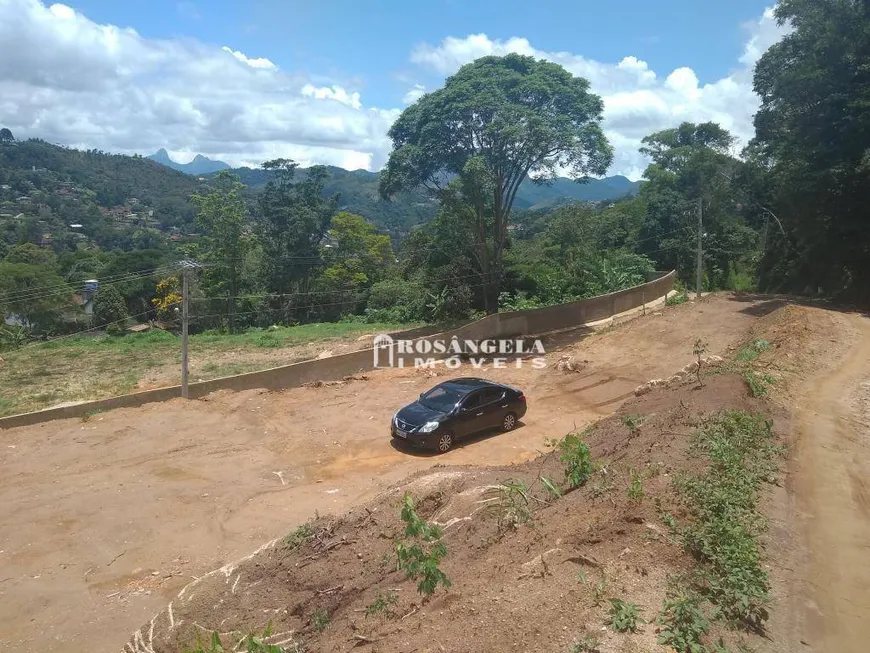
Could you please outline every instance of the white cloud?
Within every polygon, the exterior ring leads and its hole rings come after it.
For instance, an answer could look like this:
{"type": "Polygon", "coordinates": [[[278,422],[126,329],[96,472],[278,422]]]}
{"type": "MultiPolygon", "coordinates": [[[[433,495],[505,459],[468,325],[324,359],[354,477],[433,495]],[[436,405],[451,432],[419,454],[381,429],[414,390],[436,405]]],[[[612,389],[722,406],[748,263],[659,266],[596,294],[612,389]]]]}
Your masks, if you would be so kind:
{"type": "Polygon", "coordinates": [[[320,99],[327,99],[336,101],[359,110],[362,106],[359,92],[348,93],[343,87],[335,85],[328,87],[316,87],[311,84],[306,84],[301,91],[304,96],[320,99]]]}
{"type": "MultiPolygon", "coordinates": [[[[261,161],[281,156],[293,158],[302,164],[325,163],[351,168],[380,169],[391,149],[386,133],[402,109],[366,106],[353,80],[331,79],[285,70],[261,54],[211,46],[189,39],[149,39],[128,28],[98,24],[63,4],[46,5],[40,0],[0,0],[0,123],[22,137],[34,136],[62,144],[129,153],[148,153],[162,147],[177,155],[199,153],[234,164],[258,165],[261,161]]],[[[746,26],[745,47],[731,75],[703,84],[690,67],[657,72],[629,52],[617,63],[604,63],[570,52],[550,52],[536,48],[525,38],[494,40],[482,33],[444,39],[439,45],[419,44],[410,55],[411,61],[444,77],[479,56],[515,52],[553,60],[574,74],[586,77],[605,103],[605,130],[617,153],[611,172],[638,178],[647,163],[636,151],[644,134],[685,121],[716,120],[744,141],[752,136],[752,116],[759,100],[751,91],[751,70],[761,53],[784,34],[769,10],[746,26]]],[[[416,73],[408,79],[403,104],[414,103],[431,85],[414,84],[416,73]]]]}
{"type": "Polygon", "coordinates": [[[551,52],[535,48],[526,38],[494,40],[483,34],[472,34],[463,38],[447,37],[438,45],[420,44],[411,53],[411,61],[443,75],[450,75],[463,65],[481,56],[514,53],[529,55],[559,63],[573,74],[587,78],[592,88],[604,101],[604,130],[615,149],[615,159],[610,174],[623,174],[635,180],[640,177],[648,162],[638,151],[643,137],[655,131],[675,126],[683,121],[699,122],[716,121],[746,143],[754,133],[752,117],[758,106],[758,98],[752,90],[752,69],[763,52],[788,31],[777,25],[771,9],[767,9],[759,19],[743,26],[747,34],[744,50],[735,69],[728,76],[703,85],[692,68],[680,67],[663,76],[651,70],[646,62],[633,56],[626,56],[615,64],[600,62],[567,52],[551,52]]]}
{"type": "Polygon", "coordinates": [[[256,68],[270,70],[277,70],[277,66],[267,58],[248,58],[246,55],[239,51],[235,51],[227,46],[223,46],[222,50],[232,55],[236,59],[252,68],[256,68]]]}
{"type": "Polygon", "coordinates": [[[422,97],[426,92],[425,87],[419,84],[415,84],[403,97],[402,101],[404,105],[408,105],[412,104],[422,97]]]}
{"type": "Polygon", "coordinates": [[[400,110],[365,107],[359,93],[343,80],[315,83],[306,75],[283,71],[267,58],[240,52],[230,47],[213,47],[188,39],[146,39],[132,29],[98,24],[61,3],[49,6],[38,0],[0,0],[0,124],[10,128],[17,137],[38,137],[61,144],[128,153],[150,153],[163,146],[172,153],[196,152],[237,165],[259,165],[262,161],[280,156],[293,158],[302,164],[325,163],[344,167],[377,169],[382,166],[391,147],[386,132],[400,110]]]}

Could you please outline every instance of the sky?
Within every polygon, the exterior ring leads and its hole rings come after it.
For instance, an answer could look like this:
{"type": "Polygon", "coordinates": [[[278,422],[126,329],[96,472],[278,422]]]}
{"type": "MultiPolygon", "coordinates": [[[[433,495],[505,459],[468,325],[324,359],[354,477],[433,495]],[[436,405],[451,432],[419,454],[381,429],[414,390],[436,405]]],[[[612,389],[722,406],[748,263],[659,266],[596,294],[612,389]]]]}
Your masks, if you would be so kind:
{"type": "Polygon", "coordinates": [[[0,126],[9,127],[17,138],[37,137],[67,146],[146,155],[164,147],[175,161],[187,162],[197,153],[235,165],[257,166],[270,158],[288,157],[304,165],[323,163],[354,169],[380,170],[390,153],[388,129],[404,108],[425,93],[436,89],[462,65],[484,55],[517,52],[558,62],[573,74],[586,77],[605,105],[603,128],[616,152],[610,173],[639,179],[648,161],[637,152],[642,136],[686,122],[717,121],[745,143],[753,136],[752,117],[759,103],[752,89],[752,70],[759,56],[786,32],[773,20],[771,0],[719,0],[621,1],[549,0],[540,4],[507,0],[246,0],[69,0],[64,5],[33,0],[0,0],[0,126]]]}

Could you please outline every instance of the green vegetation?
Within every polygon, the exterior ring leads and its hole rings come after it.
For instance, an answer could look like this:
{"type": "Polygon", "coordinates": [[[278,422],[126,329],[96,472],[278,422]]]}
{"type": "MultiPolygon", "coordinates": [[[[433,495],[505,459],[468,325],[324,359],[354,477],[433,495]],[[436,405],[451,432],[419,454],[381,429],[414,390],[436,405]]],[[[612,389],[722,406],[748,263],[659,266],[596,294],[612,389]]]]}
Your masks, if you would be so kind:
{"type": "Polygon", "coordinates": [[[666,306],[676,306],[688,302],[688,296],[684,293],[671,296],[666,299],[666,306]]]}
{"type": "MultiPolygon", "coordinates": [[[[42,409],[61,402],[103,398],[147,387],[171,386],[180,382],[180,338],[172,333],[156,329],[145,333],[130,333],[123,337],[91,334],[43,343],[31,343],[15,350],[2,352],[4,362],[0,369],[0,416],[42,409]]],[[[269,329],[255,329],[232,335],[207,332],[190,336],[191,380],[218,378],[230,374],[260,370],[313,358],[326,349],[339,351],[341,347],[359,348],[367,343],[356,341],[362,335],[391,332],[416,325],[345,323],[324,323],[269,329]]]]}
{"type": "MultiPolygon", "coordinates": [[[[700,568],[691,580],[689,589],[680,589],[686,595],[696,593],[715,606],[716,614],[729,621],[760,627],[767,618],[767,605],[770,600],[768,575],[762,562],[760,537],[767,525],[758,508],[761,484],[771,479],[777,470],[776,460],[779,450],[773,441],[770,422],[763,417],[738,411],[723,411],[705,421],[694,437],[692,454],[704,456],[710,463],[704,474],[675,478],[675,487],[691,512],[692,520],[678,531],[685,547],[700,563],[700,568]]],[[[691,618],[692,623],[703,623],[695,617],[697,601],[687,603],[685,597],[672,600],[663,618],[675,624],[684,624],[691,618]]],[[[696,632],[699,628],[679,625],[680,632],[696,632]]]]}
{"type": "Polygon", "coordinates": [[[611,626],[616,632],[636,632],[639,624],[644,621],[640,616],[640,609],[638,605],[616,598],[609,598],[610,606],[608,613],[608,618],[607,625],[611,626]]]}
{"type": "Polygon", "coordinates": [[[523,524],[533,525],[533,519],[530,508],[531,496],[528,486],[521,480],[508,479],[498,485],[491,488],[487,491],[488,498],[486,498],[488,511],[496,516],[500,533],[509,529],[514,529],[523,524]]]}
{"type": "Polygon", "coordinates": [[[570,653],[597,653],[600,642],[599,638],[594,635],[588,634],[578,641],[575,641],[571,646],[570,653]]]}
{"type": "Polygon", "coordinates": [[[707,649],[702,643],[703,638],[709,630],[710,624],[701,606],[701,599],[697,594],[678,589],[670,592],[664,603],[662,611],[658,616],[656,620],[660,627],[658,644],[670,646],[679,653],[706,653],[707,649]]]}
{"type": "Polygon", "coordinates": [[[640,475],[633,470],[630,470],[630,477],[631,479],[627,491],[629,499],[639,504],[644,498],[644,492],[642,479],[640,475]]]}
{"type": "Polygon", "coordinates": [[[770,349],[770,344],[767,340],[761,339],[757,339],[743,347],[738,351],[737,360],[741,362],[751,362],[757,359],[761,353],[770,349]]]}
{"type": "Polygon", "coordinates": [[[565,478],[569,489],[572,490],[584,485],[595,470],[595,466],[591,459],[589,447],[583,439],[583,433],[570,433],[559,441],[552,441],[548,443],[559,452],[560,461],[566,465],[565,472],[565,478]]]}
{"type": "Polygon", "coordinates": [[[331,622],[330,614],[324,608],[317,608],[313,613],[309,621],[312,627],[318,633],[322,632],[328,628],[331,622]]]}
{"type": "Polygon", "coordinates": [[[424,598],[430,596],[436,591],[439,584],[447,590],[451,585],[450,580],[440,568],[440,563],[447,555],[447,548],[441,540],[443,533],[441,528],[424,520],[416,513],[412,497],[405,492],[400,517],[405,524],[404,539],[395,546],[398,560],[398,569],[404,572],[409,579],[420,579],[417,587],[418,591],[424,598]]]}
{"type": "MultiPolygon", "coordinates": [[[[291,653],[291,651],[276,645],[265,643],[271,634],[271,625],[267,627],[262,635],[249,634],[241,638],[237,644],[224,647],[219,633],[213,632],[208,643],[204,645],[199,636],[197,636],[197,642],[194,648],[188,650],[187,653],[223,653],[227,651],[245,651],[245,653],[291,653]]],[[[292,653],[300,652],[299,646],[295,646],[292,653]]]]}
{"type": "Polygon", "coordinates": [[[384,595],[379,589],[373,602],[367,606],[365,612],[366,618],[371,617],[376,617],[382,614],[389,617],[394,617],[393,609],[398,603],[398,598],[395,591],[391,591],[384,595]]]}
{"type": "Polygon", "coordinates": [[[295,549],[310,541],[314,534],[314,528],[313,523],[316,519],[316,518],[302,524],[284,538],[284,543],[291,549],[295,549]]]}
{"type": "Polygon", "coordinates": [[[128,311],[123,297],[118,289],[114,286],[109,286],[97,293],[94,304],[94,324],[104,326],[107,334],[111,336],[125,335],[126,322],[129,317],[128,311]]]}
{"type": "Polygon", "coordinates": [[[627,428],[632,436],[637,435],[640,429],[640,426],[645,422],[645,416],[641,414],[630,414],[622,416],[621,421],[623,425],[627,428]]]}
{"type": "Polygon", "coordinates": [[[601,98],[591,93],[586,79],[573,77],[561,65],[511,53],[504,57],[484,57],[466,65],[446,80],[444,88],[428,93],[405,110],[388,132],[394,148],[380,179],[379,192],[384,199],[424,185],[440,202],[443,221],[454,227],[454,234],[465,236],[453,239],[454,252],[465,244],[467,254],[476,262],[486,313],[496,313],[504,269],[503,262],[513,203],[520,183],[531,173],[541,181],[553,179],[559,166],[567,168],[572,179],[604,174],[612,159],[612,150],[600,127],[603,110],[601,98]],[[475,133],[486,133],[486,139],[474,138],[475,133]],[[440,129],[427,129],[426,125],[438,125],[440,129]]]}

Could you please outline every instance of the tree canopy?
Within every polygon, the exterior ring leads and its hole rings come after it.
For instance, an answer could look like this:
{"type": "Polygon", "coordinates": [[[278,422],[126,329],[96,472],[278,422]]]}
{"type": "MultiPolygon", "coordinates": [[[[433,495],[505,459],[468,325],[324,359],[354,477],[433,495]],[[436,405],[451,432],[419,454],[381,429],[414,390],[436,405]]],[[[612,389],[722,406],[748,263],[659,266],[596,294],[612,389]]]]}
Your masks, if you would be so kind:
{"type": "Polygon", "coordinates": [[[870,58],[870,9],[867,2],[852,0],[781,0],[774,11],[778,22],[792,26],[791,32],[762,55],[755,70],[754,87],[762,102],[755,119],[756,137],[747,153],[758,170],[761,189],[775,205],[789,238],[772,242],[766,253],[761,279],[768,288],[850,295],[865,300],[870,299],[870,231],[866,211],[870,198],[870,58]]]}
{"type": "Polygon", "coordinates": [[[440,195],[456,178],[460,179],[449,188],[448,210],[456,211],[459,198],[469,211],[467,219],[474,221],[481,275],[486,288],[486,308],[489,313],[497,309],[495,302],[501,278],[501,260],[514,201],[520,184],[529,177],[544,184],[562,170],[579,181],[589,174],[604,175],[611,161],[612,151],[601,129],[603,102],[589,90],[588,80],[573,76],[558,64],[511,53],[503,57],[486,56],[466,65],[446,80],[444,87],[424,96],[405,110],[389,131],[394,147],[380,180],[380,193],[386,198],[421,185],[440,195]]]}

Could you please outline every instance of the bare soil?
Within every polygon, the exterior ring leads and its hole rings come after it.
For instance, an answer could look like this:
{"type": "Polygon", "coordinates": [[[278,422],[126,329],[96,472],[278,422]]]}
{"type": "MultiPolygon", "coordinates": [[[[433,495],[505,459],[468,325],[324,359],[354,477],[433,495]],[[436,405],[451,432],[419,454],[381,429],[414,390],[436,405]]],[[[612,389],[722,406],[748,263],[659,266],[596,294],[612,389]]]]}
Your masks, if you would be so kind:
{"type": "Polygon", "coordinates": [[[667,575],[689,566],[681,547],[671,542],[656,505],[680,518],[684,514],[670,493],[672,475],[697,468],[699,461],[685,455],[691,430],[701,417],[726,407],[756,412],[765,409],[760,401],[749,398],[744,380],[735,374],[710,377],[703,388],[691,383],[631,400],[620,410],[645,415],[646,421],[633,435],[617,415],[600,423],[587,437],[594,459],[604,466],[584,487],[559,499],[548,498],[537,481],[539,473],[559,482],[565,470],[554,453],[516,466],[477,468],[451,466],[425,472],[339,517],[321,519],[313,524],[314,537],[297,547],[279,538],[248,559],[225,567],[189,585],[172,603],[132,637],[128,651],[170,653],[189,649],[198,636],[207,638],[213,630],[224,632],[225,642],[235,642],[240,635],[228,631],[262,632],[268,620],[273,625],[272,639],[289,650],[339,652],[355,648],[361,652],[438,651],[569,651],[573,641],[595,636],[600,651],[650,651],[656,649],[655,625],[647,625],[635,633],[620,634],[604,627],[611,597],[637,603],[649,620],[661,607],[667,575]],[[395,567],[394,541],[403,534],[398,505],[404,491],[417,498],[420,516],[443,526],[449,555],[442,566],[454,587],[422,601],[414,583],[395,567]],[[500,529],[499,516],[508,507],[491,488],[509,479],[522,480],[539,495],[529,506],[533,522],[500,529]],[[627,495],[631,469],[642,475],[646,499],[634,502],[627,495]],[[397,598],[388,611],[366,615],[379,593],[397,598]],[[329,625],[318,633],[317,615],[328,615],[329,625]]]}
{"type": "MultiPolygon", "coordinates": [[[[715,376],[701,392],[689,386],[633,399],[633,388],[651,379],[670,376],[690,361],[693,341],[705,338],[711,354],[728,355],[759,327],[776,327],[784,301],[720,294],[695,304],[672,307],[594,335],[576,331],[547,341],[548,369],[460,369],[449,374],[484,376],[522,387],[530,401],[524,426],[511,433],[480,438],[438,457],[394,449],[386,432],[390,414],[440,378],[422,370],[382,370],[355,381],[279,392],[218,393],[200,401],[174,401],[0,433],[0,650],[46,651],[119,650],[132,631],[147,623],[191,581],[227,564],[286,534],[314,514],[345,516],[327,518],[326,545],[344,535],[345,542],[308,563],[298,583],[281,567],[286,587],[262,605],[303,606],[295,612],[253,615],[254,607],[231,603],[245,626],[261,628],[270,619],[304,637],[341,651],[358,643],[365,650],[420,650],[471,650],[536,650],[531,642],[550,642],[552,651],[582,635],[583,623],[600,632],[602,608],[590,605],[590,587],[578,582],[577,571],[586,571],[590,582],[603,580],[651,612],[659,606],[664,575],[684,563],[678,549],[664,540],[651,508],[652,497],[667,491],[664,473],[644,481],[649,499],[640,507],[627,504],[628,470],[662,462],[670,470],[685,464],[682,447],[694,414],[724,406],[755,406],[737,377],[715,376]],[[448,564],[455,588],[405,619],[369,625],[356,610],[371,602],[375,584],[400,588],[400,605],[413,611],[414,590],[375,565],[397,525],[396,491],[400,480],[445,464],[447,491],[425,513],[430,517],[467,516],[459,492],[514,476],[531,478],[545,441],[610,415],[617,410],[655,414],[631,444],[619,421],[601,427],[593,452],[615,470],[612,486],[602,477],[598,496],[590,497],[592,485],[538,511],[535,527],[492,539],[493,523],[484,519],[476,536],[467,520],[448,528],[448,539],[465,542],[452,548],[448,564]],[[336,616],[321,636],[304,623],[320,603],[336,616]],[[387,539],[373,532],[359,506],[367,501],[387,539]],[[574,358],[580,372],[557,372],[556,361],[565,354],[574,358]],[[479,631],[492,622],[500,626],[490,649],[479,631]],[[595,557],[596,565],[568,561],[580,549],[595,557]],[[598,543],[578,540],[586,531],[605,533],[598,543]],[[352,622],[371,633],[386,633],[383,640],[353,631],[352,622]],[[590,504],[587,526],[576,520],[590,504]]],[[[797,379],[810,363],[796,353],[771,372],[796,403],[805,395],[797,379]]],[[[612,641],[605,650],[648,650],[656,636],[649,625],[638,635],[612,641]]],[[[817,327],[793,333],[804,314],[790,316],[782,337],[821,343],[817,327]]],[[[273,565],[297,561],[276,543],[261,554],[273,565]]],[[[194,601],[189,615],[213,617],[194,601]]],[[[847,345],[824,345],[830,357],[847,345]]]]}
{"type": "Polygon", "coordinates": [[[777,602],[772,617],[769,649],[782,653],[805,651],[812,653],[860,653],[867,651],[870,629],[866,616],[870,608],[870,397],[870,318],[859,313],[789,306],[769,328],[785,346],[762,363],[782,376],[784,382],[774,399],[792,410],[791,450],[784,487],[772,495],[769,510],[775,527],[771,532],[771,565],[777,602]],[[803,341],[804,347],[793,346],[803,341]]]}

